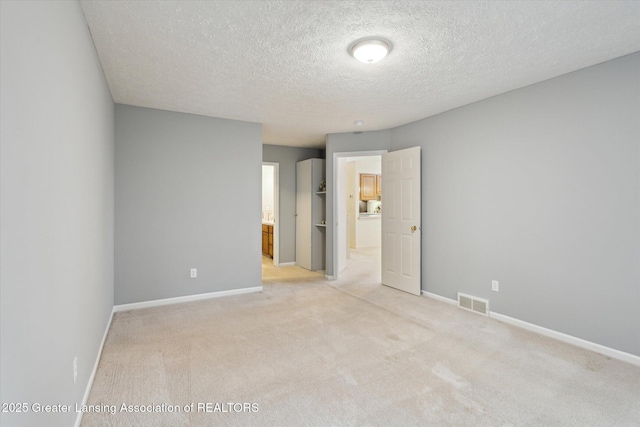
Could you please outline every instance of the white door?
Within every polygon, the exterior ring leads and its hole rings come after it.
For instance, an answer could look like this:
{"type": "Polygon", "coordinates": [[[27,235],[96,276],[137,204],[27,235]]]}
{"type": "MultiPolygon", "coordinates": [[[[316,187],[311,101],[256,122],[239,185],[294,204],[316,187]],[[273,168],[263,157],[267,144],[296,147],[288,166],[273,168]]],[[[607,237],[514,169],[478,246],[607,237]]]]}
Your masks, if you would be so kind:
{"type": "Polygon", "coordinates": [[[421,157],[420,146],[382,154],[382,283],[388,286],[417,295],[421,294],[421,269],[420,265],[421,255],[421,157]]]}

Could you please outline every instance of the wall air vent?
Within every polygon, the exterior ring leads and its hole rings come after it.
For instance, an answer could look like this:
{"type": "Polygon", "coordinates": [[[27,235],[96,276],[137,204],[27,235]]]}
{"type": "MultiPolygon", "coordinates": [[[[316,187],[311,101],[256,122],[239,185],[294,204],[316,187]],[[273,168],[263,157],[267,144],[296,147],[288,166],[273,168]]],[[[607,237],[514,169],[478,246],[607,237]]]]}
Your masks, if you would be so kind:
{"type": "Polygon", "coordinates": [[[478,298],[473,296],[461,293],[458,293],[458,306],[461,308],[481,314],[489,317],[489,301],[485,299],[478,298]]]}

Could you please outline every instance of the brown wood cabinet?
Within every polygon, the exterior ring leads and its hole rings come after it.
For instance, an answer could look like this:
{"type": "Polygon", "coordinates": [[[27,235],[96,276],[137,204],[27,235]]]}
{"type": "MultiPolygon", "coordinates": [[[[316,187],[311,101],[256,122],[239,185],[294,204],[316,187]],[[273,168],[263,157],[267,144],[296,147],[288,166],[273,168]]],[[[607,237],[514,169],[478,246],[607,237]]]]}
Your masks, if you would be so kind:
{"type": "Polygon", "coordinates": [[[373,200],[377,200],[379,195],[380,197],[382,192],[381,183],[381,175],[373,174],[360,174],[360,196],[359,200],[364,201],[373,200]]]}
{"type": "Polygon", "coordinates": [[[263,254],[269,256],[273,258],[273,233],[274,225],[262,224],[262,250],[263,254]]]}
{"type": "Polygon", "coordinates": [[[372,174],[360,174],[360,200],[367,201],[376,199],[376,175],[372,174]]]}

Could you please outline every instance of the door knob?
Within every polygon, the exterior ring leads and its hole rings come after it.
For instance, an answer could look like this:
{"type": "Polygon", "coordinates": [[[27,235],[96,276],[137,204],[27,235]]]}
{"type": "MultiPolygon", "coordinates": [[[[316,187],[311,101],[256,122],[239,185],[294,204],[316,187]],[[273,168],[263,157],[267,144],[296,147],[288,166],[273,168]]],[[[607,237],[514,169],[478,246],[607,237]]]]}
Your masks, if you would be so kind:
{"type": "Polygon", "coordinates": [[[412,226],[411,229],[412,232],[415,232],[417,230],[417,226],[412,226]]]}

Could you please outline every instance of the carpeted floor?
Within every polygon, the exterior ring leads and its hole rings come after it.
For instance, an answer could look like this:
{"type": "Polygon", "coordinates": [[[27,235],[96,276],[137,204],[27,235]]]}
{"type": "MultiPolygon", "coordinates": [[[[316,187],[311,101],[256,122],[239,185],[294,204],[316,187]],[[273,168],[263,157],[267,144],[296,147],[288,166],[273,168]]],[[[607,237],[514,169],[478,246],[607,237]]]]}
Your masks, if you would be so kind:
{"type": "Polygon", "coordinates": [[[104,413],[84,413],[82,426],[448,426],[640,426],[640,368],[593,353],[423,297],[417,297],[379,285],[379,267],[371,253],[356,251],[339,281],[325,282],[323,274],[308,272],[296,267],[264,268],[264,292],[118,313],[113,319],[88,404],[108,410],[104,413]],[[155,405],[160,412],[121,412],[123,405],[155,405]],[[172,413],[164,405],[179,405],[172,413]]]}

